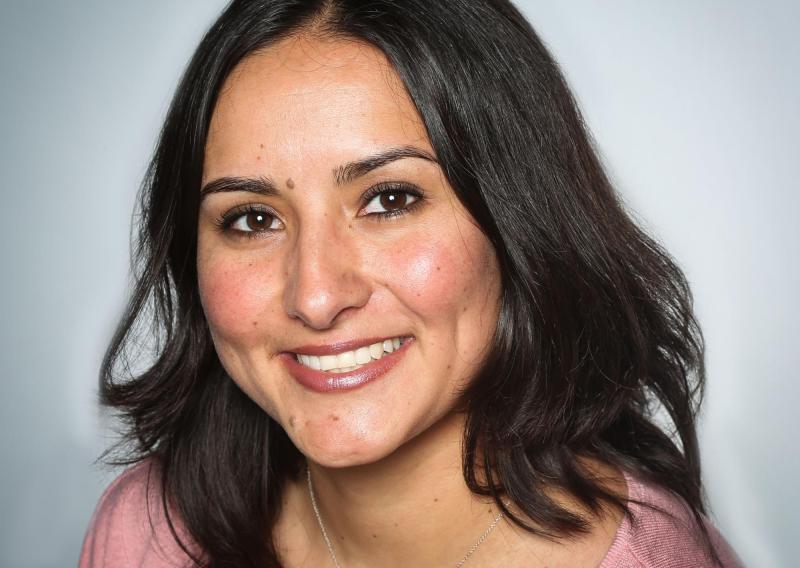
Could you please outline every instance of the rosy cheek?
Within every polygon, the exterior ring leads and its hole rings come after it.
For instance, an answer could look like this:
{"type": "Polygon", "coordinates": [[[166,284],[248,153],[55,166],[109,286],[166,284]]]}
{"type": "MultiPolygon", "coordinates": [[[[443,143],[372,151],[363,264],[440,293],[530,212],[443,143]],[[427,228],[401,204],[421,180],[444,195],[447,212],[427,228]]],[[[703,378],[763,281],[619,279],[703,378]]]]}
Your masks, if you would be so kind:
{"type": "Polygon", "coordinates": [[[247,342],[248,338],[253,337],[266,324],[275,303],[270,300],[274,296],[277,283],[273,271],[255,261],[241,260],[216,260],[212,257],[199,263],[198,277],[201,300],[206,317],[213,331],[227,339],[247,342]]]}
{"type": "Polygon", "coordinates": [[[438,238],[415,238],[405,240],[390,252],[384,253],[378,271],[391,289],[399,298],[421,316],[439,316],[445,311],[455,314],[458,307],[462,305],[470,295],[475,267],[475,258],[470,258],[460,238],[452,239],[444,234],[438,238]]]}

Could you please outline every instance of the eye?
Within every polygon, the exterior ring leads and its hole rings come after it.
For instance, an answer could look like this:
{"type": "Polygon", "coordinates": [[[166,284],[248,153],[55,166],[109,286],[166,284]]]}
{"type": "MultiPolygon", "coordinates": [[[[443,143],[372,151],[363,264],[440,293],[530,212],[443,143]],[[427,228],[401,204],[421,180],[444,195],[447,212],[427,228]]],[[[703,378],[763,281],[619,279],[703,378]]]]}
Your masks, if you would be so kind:
{"type": "Polygon", "coordinates": [[[275,230],[281,228],[281,223],[277,218],[267,213],[261,212],[253,212],[238,216],[230,226],[233,229],[245,232],[254,232],[266,230],[275,230]]]}
{"type": "Polygon", "coordinates": [[[367,191],[363,198],[366,204],[362,209],[363,215],[375,215],[381,217],[390,217],[406,213],[419,203],[423,196],[421,191],[417,188],[408,184],[388,183],[375,186],[367,191]]]}
{"type": "Polygon", "coordinates": [[[225,214],[217,223],[223,231],[241,234],[244,234],[249,237],[257,236],[262,233],[279,230],[283,228],[283,224],[278,217],[271,212],[267,210],[249,205],[237,208],[225,214]]]}

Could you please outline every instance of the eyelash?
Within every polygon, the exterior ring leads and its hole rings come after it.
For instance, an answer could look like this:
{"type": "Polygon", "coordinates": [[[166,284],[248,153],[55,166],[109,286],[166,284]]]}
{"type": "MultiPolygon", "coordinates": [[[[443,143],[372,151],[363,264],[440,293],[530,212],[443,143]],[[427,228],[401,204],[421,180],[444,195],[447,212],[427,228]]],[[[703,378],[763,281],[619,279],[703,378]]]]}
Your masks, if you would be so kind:
{"type": "Polygon", "coordinates": [[[368,189],[362,197],[362,209],[368,205],[374,198],[383,194],[396,193],[404,193],[415,198],[414,202],[400,209],[383,212],[370,213],[366,215],[374,218],[379,221],[383,221],[411,213],[421,205],[425,199],[424,192],[416,186],[403,182],[382,182],[368,189]]]}
{"type": "Polygon", "coordinates": [[[268,208],[251,204],[238,206],[225,213],[215,220],[215,224],[221,232],[235,235],[237,237],[256,238],[271,230],[259,231],[242,231],[231,228],[235,222],[242,217],[251,214],[261,214],[277,218],[274,212],[268,208]]]}
{"type": "MultiPolygon", "coordinates": [[[[361,198],[361,209],[367,206],[374,198],[386,193],[404,193],[414,197],[415,201],[401,209],[366,214],[367,217],[373,217],[378,221],[383,221],[408,214],[417,209],[425,199],[424,192],[416,186],[403,182],[383,182],[369,188],[361,198]]],[[[273,230],[253,231],[242,231],[232,228],[233,224],[241,217],[251,214],[259,214],[277,217],[271,209],[253,204],[247,204],[235,208],[225,213],[215,221],[216,226],[224,233],[233,233],[239,236],[251,239],[260,237],[273,230]]]]}

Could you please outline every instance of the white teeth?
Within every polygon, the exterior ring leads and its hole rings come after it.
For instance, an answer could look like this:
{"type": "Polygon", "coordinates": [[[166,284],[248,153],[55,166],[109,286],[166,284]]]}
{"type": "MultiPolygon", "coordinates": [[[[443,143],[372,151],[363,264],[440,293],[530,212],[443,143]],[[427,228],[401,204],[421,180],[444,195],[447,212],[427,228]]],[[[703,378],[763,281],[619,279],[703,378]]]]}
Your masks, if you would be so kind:
{"type": "Polygon", "coordinates": [[[337,364],[337,356],[333,355],[324,355],[320,357],[321,370],[326,371],[336,368],[337,364]]]}
{"type": "Polygon", "coordinates": [[[297,360],[302,364],[316,370],[329,371],[342,373],[354,370],[366,364],[398,349],[403,345],[403,341],[399,338],[389,339],[336,355],[327,355],[319,356],[300,354],[296,354],[297,360]]]}
{"type": "Polygon", "coordinates": [[[350,367],[356,364],[355,352],[351,351],[341,353],[336,356],[337,362],[336,367],[341,368],[350,367]]]}
{"type": "Polygon", "coordinates": [[[372,358],[370,352],[370,347],[361,347],[355,351],[355,359],[357,364],[361,365],[370,362],[372,358]]]}
{"type": "Polygon", "coordinates": [[[380,359],[383,354],[383,347],[382,343],[376,343],[369,346],[369,352],[372,359],[380,359]]]}

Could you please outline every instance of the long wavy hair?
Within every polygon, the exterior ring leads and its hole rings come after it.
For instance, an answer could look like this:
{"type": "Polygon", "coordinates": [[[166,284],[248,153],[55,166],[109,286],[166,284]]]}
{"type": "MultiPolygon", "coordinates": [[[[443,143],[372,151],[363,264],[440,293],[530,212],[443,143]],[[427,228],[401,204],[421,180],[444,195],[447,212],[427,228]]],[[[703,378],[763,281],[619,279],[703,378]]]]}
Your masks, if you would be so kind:
{"type": "Polygon", "coordinates": [[[196,265],[197,217],[206,138],[215,101],[228,74],[243,58],[297,32],[354,38],[381,49],[400,76],[421,117],[447,180],[494,247],[501,269],[502,302],[490,356],[463,397],[467,410],[462,473],[471,491],[490,496],[515,524],[549,538],[569,537],[589,530],[588,520],[559,506],[544,489],[561,487],[595,513],[607,502],[625,508],[626,503],[608,492],[584,466],[586,456],[620,467],[673,492],[688,504],[713,555],[701,518],[704,509],[695,421],[704,383],[703,344],[685,277],[667,253],[635,224],[614,193],[560,69],[524,17],[508,0],[232,0],[201,41],[176,91],[140,192],[134,256],[134,281],[129,302],[101,365],[101,403],[118,411],[124,438],[102,456],[112,464],[130,464],[148,458],[158,461],[165,511],[168,501],[203,552],[198,565],[221,567],[281,566],[271,534],[280,510],[283,485],[299,471],[303,459],[283,430],[226,375],[215,352],[199,298],[196,265]],[[502,500],[511,499],[525,517],[509,512],[502,500]]]}

